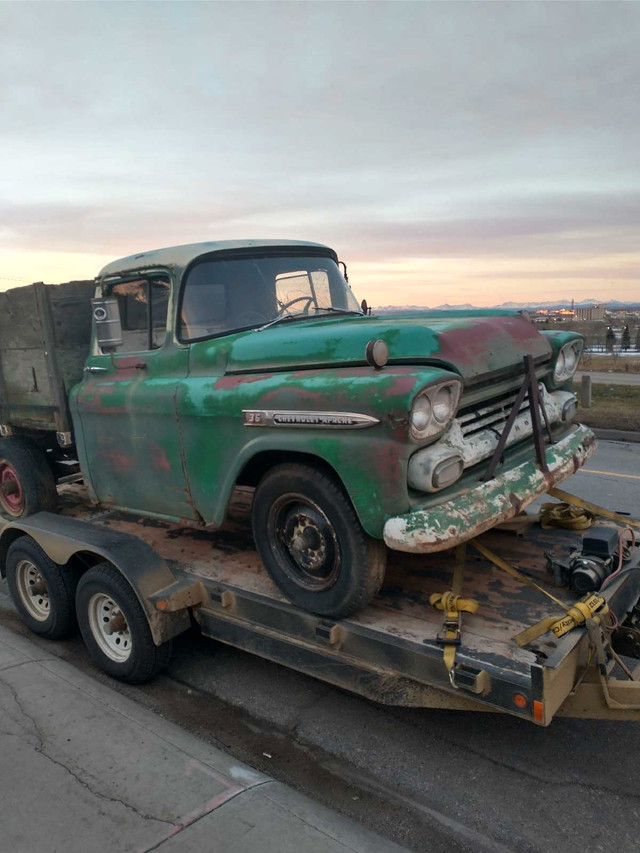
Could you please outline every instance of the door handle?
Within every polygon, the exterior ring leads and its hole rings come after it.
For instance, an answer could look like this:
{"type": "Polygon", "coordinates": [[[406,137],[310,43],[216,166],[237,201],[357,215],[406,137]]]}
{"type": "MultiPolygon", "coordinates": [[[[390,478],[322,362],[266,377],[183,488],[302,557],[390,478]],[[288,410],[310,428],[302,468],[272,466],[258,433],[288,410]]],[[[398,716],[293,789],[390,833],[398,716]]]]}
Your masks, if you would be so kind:
{"type": "Polygon", "coordinates": [[[83,369],[88,372],[96,373],[103,372],[107,372],[109,368],[98,366],[87,366],[83,369]]]}

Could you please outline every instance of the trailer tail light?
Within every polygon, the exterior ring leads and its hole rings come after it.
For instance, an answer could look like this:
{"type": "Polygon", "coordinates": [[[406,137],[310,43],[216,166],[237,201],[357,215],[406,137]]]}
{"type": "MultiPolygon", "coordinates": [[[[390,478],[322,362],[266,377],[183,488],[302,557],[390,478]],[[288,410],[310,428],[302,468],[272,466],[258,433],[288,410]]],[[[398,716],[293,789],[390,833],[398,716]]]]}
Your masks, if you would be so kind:
{"type": "Polygon", "coordinates": [[[543,702],[534,699],[533,704],[533,716],[535,721],[539,723],[544,723],[545,715],[543,702]]]}
{"type": "Polygon", "coordinates": [[[528,701],[527,697],[520,693],[513,693],[513,701],[517,708],[523,709],[528,706],[528,701]]]}

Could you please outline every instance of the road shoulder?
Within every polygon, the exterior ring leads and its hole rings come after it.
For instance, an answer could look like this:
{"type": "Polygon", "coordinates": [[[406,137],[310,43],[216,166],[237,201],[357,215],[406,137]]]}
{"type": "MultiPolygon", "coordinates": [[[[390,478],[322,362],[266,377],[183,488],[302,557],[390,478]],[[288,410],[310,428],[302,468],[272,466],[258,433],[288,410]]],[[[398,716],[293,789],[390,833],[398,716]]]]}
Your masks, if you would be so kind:
{"type": "Polygon", "coordinates": [[[4,793],[0,807],[3,848],[19,853],[41,849],[62,849],[74,853],[166,850],[184,853],[191,850],[278,851],[397,853],[401,849],[203,741],[88,676],[53,655],[48,657],[38,645],[0,625],[0,784],[4,793]]]}

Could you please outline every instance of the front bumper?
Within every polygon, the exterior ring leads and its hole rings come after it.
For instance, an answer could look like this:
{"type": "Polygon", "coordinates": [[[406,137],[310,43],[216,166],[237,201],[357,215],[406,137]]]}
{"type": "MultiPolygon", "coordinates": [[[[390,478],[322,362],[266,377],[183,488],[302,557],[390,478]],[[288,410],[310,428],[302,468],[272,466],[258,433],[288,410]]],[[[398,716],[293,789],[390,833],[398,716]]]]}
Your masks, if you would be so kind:
{"type": "Polygon", "coordinates": [[[569,435],[545,449],[549,471],[545,474],[539,468],[535,460],[530,460],[500,474],[490,481],[463,492],[450,500],[432,507],[389,518],[384,525],[383,538],[389,548],[405,552],[428,553],[445,550],[474,537],[502,522],[511,519],[537,498],[578,470],[591,456],[596,449],[595,437],[591,430],[582,425],[578,425],[569,435]]]}

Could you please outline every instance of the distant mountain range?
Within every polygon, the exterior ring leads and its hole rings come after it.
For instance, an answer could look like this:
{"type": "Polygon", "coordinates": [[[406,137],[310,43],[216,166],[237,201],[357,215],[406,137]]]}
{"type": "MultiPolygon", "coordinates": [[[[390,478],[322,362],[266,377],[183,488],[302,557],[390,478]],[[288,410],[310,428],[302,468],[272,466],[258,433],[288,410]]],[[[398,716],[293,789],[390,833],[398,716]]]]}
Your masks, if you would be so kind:
{"type": "MultiPolygon", "coordinates": [[[[488,308],[512,310],[564,309],[571,308],[571,300],[561,300],[557,301],[525,302],[504,302],[498,305],[484,306],[477,306],[469,303],[459,304],[443,304],[432,307],[421,305],[386,306],[374,308],[376,313],[389,313],[399,311],[422,311],[429,310],[436,311],[459,310],[479,310],[488,308]]],[[[625,302],[617,300],[592,300],[574,301],[573,308],[586,308],[604,302],[608,309],[614,310],[629,309],[640,309],[640,302],[625,302]]]]}

